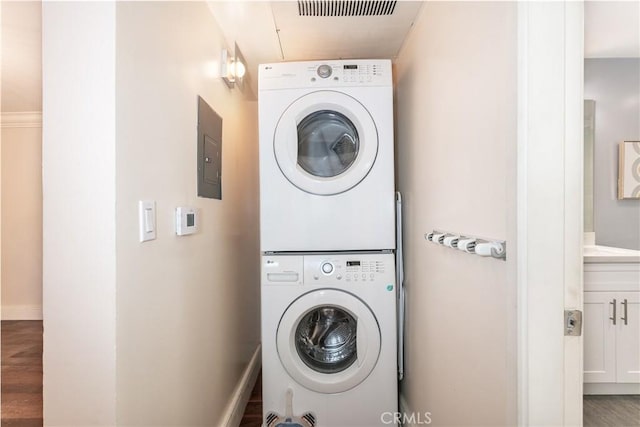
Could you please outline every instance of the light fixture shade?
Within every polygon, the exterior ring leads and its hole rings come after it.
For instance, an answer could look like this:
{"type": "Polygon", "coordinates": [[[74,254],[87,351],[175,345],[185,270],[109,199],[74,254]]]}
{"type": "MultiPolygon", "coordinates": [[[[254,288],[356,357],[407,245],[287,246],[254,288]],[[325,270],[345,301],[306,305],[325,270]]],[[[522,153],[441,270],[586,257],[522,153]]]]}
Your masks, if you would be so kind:
{"type": "Polygon", "coordinates": [[[236,58],[236,61],[234,61],[234,66],[235,74],[236,78],[242,79],[245,75],[246,69],[245,65],[236,58]]]}
{"type": "Polygon", "coordinates": [[[222,49],[221,56],[221,77],[230,89],[236,86],[243,92],[244,86],[243,82],[246,72],[246,68],[245,61],[237,45],[234,45],[234,52],[233,56],[227,49],[222,49]]]}
{"type": "Polygon", "coordinates": [[[234,59],[230,54],[227,49],[222,49],[221,56],[221,74],[222,80],[226,83],[229,88],[233,88],[235,83],[235,75],[233,71],[234,67],[233,63],[234,59]]]}

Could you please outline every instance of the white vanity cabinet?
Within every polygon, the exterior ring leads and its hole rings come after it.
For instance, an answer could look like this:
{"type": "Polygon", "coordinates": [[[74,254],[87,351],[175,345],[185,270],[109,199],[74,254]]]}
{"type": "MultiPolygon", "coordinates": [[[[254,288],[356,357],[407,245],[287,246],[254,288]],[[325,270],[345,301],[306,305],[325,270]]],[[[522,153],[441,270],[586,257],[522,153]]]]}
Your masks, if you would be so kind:
{"type": "Polygon", "coordinates": [[[584,383],[628,383],[640,382],[640,292],[608,292],[591,291],[585,292],[584,301],[584,383]]]}
{"type": "Polygon", "coordinates": [[[619,394],[640,393],[640,263],[618,262],[589,262],[585,256],[584,275],[584,306],[583,313],[584,357],[584,372],[585,394],[619,394]]]}
{"type": "Polygon", "coordinates": [[[616,382],[621,383],[640,383],[640,292],[627,292],[620,295],[624,299],[622,303],[624,315],[623,322],[620,322],[616,337],[616,347],[617,349],[616,382]]]}

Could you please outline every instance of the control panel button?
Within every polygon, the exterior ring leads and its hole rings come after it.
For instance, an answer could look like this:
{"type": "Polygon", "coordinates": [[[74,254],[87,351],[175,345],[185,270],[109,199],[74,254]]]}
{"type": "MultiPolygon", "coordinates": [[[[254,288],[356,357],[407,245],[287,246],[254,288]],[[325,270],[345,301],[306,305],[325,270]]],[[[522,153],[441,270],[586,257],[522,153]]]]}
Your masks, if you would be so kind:
{"type": "Polygon", "coordinates": [[[329,263],[330,262],[326,262],[321,265],[321,269],[323,273],[327,274],[331,274],[333,272],[334,268],[333,264],[329,263]]]}
{"type": "Polygon", "coordinates": [[[324,65],[320,65],[317,69],[317,73],[319,77],[324,78],[328,78],[332,73],[332,67],[326,64],[322,64],[324,65]]]}

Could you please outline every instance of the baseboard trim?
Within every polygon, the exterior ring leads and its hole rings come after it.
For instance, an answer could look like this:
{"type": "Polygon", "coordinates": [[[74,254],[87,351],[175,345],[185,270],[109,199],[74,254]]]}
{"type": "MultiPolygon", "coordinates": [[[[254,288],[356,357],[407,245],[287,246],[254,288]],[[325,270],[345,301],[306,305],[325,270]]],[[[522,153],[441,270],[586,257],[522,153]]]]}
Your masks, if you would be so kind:
{"type": "Polygon", "coordinates": [[[6,305],[1,307],[1,320],[43,320],[42,310],[42,306],[38,305],[6,305]]]}
{"type": "Polygon", "coordinates": [[[227,427],[235,427],[239,425],[242,419],[246,405],[251,395],[252,390],[260,370],[261,364],[261,345],[259,344],[256,348],[249,363],[239,381],[225,410],[221,419],[221,425],[227,427]]]}
{"type": "Polygon", "coordinates": [[[640,394],[640,383],[584,383],[583,388],[583,395],[631,395],[640,394]]]}

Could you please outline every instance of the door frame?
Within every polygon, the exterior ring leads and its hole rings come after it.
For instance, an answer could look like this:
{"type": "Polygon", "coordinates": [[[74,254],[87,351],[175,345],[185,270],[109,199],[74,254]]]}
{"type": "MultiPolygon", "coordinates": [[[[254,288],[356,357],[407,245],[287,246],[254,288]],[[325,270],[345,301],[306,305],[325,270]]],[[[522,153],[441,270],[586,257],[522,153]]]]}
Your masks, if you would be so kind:
{"type": "Polygon", "coordinates": [[[518,309],[518,424],[522,426],[549,425],[582,425],[583,345],[582,337],[565,337],[563,324],[565,309],[582,309],[583,179],[583,110],[584,24],[583,2],[518,2],[518,131],[517,154],[517,240],[516,248],[518,309]]]}

